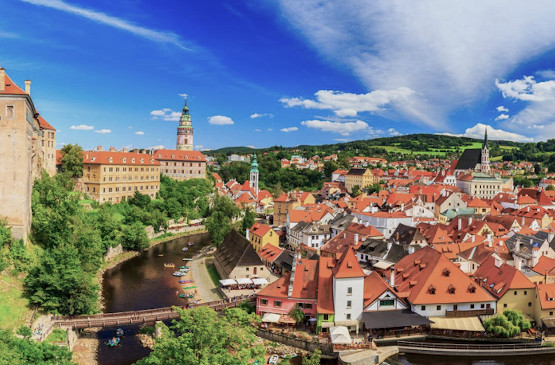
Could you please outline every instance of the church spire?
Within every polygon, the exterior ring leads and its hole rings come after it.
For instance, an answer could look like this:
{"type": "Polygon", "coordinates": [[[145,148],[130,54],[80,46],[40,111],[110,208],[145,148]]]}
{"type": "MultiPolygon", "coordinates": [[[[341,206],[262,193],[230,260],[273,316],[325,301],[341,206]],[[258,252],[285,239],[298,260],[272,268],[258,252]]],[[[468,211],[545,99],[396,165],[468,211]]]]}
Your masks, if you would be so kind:
{"type": "Polygon", "coordinates": [[[177,141],[176,148],[179,150],[193,150],[193,131],[189,109],[187,103],[187,99],[185,96],[185,101],[184,105],[177,130],[177,141]]]}
{"type": "Polygon", "coordinates": [[[488,148],[487,137],[487,125],[485,128],[485,133],[484,140],[483,144],[482,149],[487,148],[488,148]]]}

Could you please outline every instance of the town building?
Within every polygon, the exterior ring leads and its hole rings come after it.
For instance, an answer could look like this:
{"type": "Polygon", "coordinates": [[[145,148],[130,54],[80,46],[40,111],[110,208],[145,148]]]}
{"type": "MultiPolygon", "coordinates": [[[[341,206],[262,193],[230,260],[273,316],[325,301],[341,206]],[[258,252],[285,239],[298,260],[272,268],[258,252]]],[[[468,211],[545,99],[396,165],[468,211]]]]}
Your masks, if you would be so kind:
{"type": "Polygon", "coordinates": [[[469,171],[480,172],[484,174],[490,174],[491,170],[490,168],[489,153],[487,137],[487,126],[486,128],[482,148],[469,149],[465,149],[463,153],[459,158],[456,165],[454,170],[455,176],[469,172],[469,171]]]}
{"type": "Polygon", "coordinates": [[[267,245],[271,245],[275,247],[279,247],[279,237],[277,233],[269,226],[261,223],[255,222],[250,229],[247,230],[247,238],[250,242],[253,247],[257,252],[267,245]]]}
{"type": "Polygon", "coordinates": [[[255,195],[254,198],[258,198],[259,188],[259,173],[257,159],[256,152],[253,157],[253,161],[251,162],[251,166],[249,183],[249,187],[253,190],[255,195]]]}
{"type": "Polygon", "coordinates": [[[101,149],[97,151],[83,151],[83,189],[90,197],[100,203],[108,202],[117,203],[123,200],[131,197],[137,192],[147,195],[154,199],[160,188],[160,162],[155,159],[153,155],[135,152],[117,152],[112,147],[110,151],[103,151],[101,149]]]}
{"type": "Polygon", "coordinates": [[[369,169],[351,168],[345,176],[345,187],[349,193],[352,193],[355,186],[358,186],[360,190],[376,183],[377,182],[371,170],[369,169]]]}
{"type": "Polygon", "coordinates": [[[21,89],[6,73],[4,68],[0,68],[0,122],[2,126],[2,133],[0,133],[0,157],[2,161],[2,172],[0,176],[0,217],[5,218],[12,231],[13,238],[26,240],[31,226],[31,198],[33,181],[41,176],[43,169],[53,176],[56,170],[56,130],[40,116],[30,95],[31,87],[31,80],[25,80],[25,90],[21,89]]]}
{"type": "Polygon", "coordinates": [[[206,156],[199,151],[187,150],[154,150],[153,157],[160,163],[160,172],[169,177],[181,181],[196,178],[206,178],[206,156]]]}
{"type": "Polygon", "coordinates": [[[283,227],[287,223],[288,213],[291,210],[304,205],[310,204],[314,204],[315,200],[314,196],[310,193],[306,192],[292,192],[288,193],[282,193],[279,197],[274,199],[273,227],[283,227]]]}
{"type": "Polygon", "coordinates": [[[177,130],[177,139],[176,148],[177,150],[192,151],[193,149],[193,130],[189,109],[187,105],[187,100],[185,100],[185,104],[182,110],[182,112],[177,130]]]}

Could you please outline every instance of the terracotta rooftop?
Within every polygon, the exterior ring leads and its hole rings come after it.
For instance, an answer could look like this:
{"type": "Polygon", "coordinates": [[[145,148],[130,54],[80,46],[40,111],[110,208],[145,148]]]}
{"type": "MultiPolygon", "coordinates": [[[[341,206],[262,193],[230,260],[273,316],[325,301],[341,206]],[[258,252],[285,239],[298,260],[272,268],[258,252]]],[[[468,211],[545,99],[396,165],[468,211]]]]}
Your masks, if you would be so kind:
{"type": "Polygon", "coordinates": [[[82,163],[87,164],[129,165],[157,166],[161,164],[156,160],[151,155],[143,153],[129,152],[94,151],[84,151],[83,154],[84,159],[82,163]]]}
{"type": "Polygon", "coordinates": [[[153,155],[156,159],[160,160],[181,161],[204,162],[206,162],[206,156],[199,151],[194,151],[172,150],[167,150],[156,150],[153,155]]]}

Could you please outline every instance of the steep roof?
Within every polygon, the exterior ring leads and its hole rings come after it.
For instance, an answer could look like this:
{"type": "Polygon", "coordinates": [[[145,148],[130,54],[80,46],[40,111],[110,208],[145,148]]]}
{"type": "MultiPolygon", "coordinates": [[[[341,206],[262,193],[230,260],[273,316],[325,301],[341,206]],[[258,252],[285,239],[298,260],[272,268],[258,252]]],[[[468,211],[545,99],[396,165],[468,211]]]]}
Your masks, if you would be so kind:
{"type": "Polygon", "coordinates": [[[129,152],[94,151],[84,151],[83,154],[84,159],[83,164],[100,164],[123,165],[160,165],[159,161],[155,160],[151,155],[143,153],[129,152]]]}
{"type": "Polygon", "coordinates": [[[16,85],[8,75],[9,74],[5,73],[4,90],[4,91],[0,93],[5,94],[9,94],[26,95],[26,94],[20,87],[16,85]]]}
{"type": "Polygon", "coordinates": [[[159,160],[184,161],[202,162],[206,162],[206,156],[199,151],[193,151],[173,150],[169,150],[163,149],[165,150],[158,150],[154,151],[154,157],[159,160]]]}
{"type": "Polygon", "coordinates": [[[254,234],[260,237],[264,236],[267,233],[272,230],[272,229],[273,228],[268,225],[262,224],[257,222],[256,221],[250,229],[250,233],[254,234]]]}
{"type": "Polygon", "coordinates": [[[318,285],[317,312],[320,314],[334,314],[333,293],[333,271],[336,261],[333,257],[320,257],[318,267],[318,285]]]}
{"type": "Polygon", "coordinates": [[[555,267],[555,259],[550,258],[542,255],[539,259],[537,264],[532,268],[533,271],[541,275],[546,275],[546,274],[551,272],[555,267]]]}
{"type": "Polygon", "coordinates": [[[259,266],[263,264],[260,258],[248,240],[235,230],[232,230],[225,238],[221,245],[217,249],[214,254],[214,258],[219,262],[227,276],[237,267],[248,266],[259,266]]]}
{"type": "Polygon", "coordinates": [[[357,233],[362,236],[373,237],[383,237],[384,235],[379,230],[374,227],[370,225],[367,226],[363,224],[355,223],[351,223],[347,228],[346,230],[350,232],[357,233]]]}
{"type": "Polygon", "coordinates": [[[338,262],[333,271],[333,275],[336,279],[339,278],[345,278],[364,277],[365,275],[359,263],[353,248],[352,246],[347,246],[344,250],[342,255],[338,262]]]}
{"type": "Polygon", "coordinates": [[[273,262],[281,255],[284,250],[269,243],[268,243],[259,251],[258,252],[259,257],[264,260],[272,263],[273,262]]]}
{"type": "Polygon", "coordinates": [[[376,271],[373,272],[364,278],[364,307],[366,307],[372,303],[388,290],[394,293],[394,291],[376,271]]]}
{"type": "Polygon", "coordinates": [[[288,298],[288,288],[290,280],[291,273],[287,273],[282,277],[272,283],[271,283],[257,292],[257,296],[261,297],[265,296],[277,298],[288,298]]]}
{"type": "Polygon", "coordinates": [[[39,125],[41,129],[52,130],[56,130],[53,126],[48,123],[43,117],[39,115],[37,119],[38,119],[39,125]]]}
{"type": "Polygon", "coordinates": [[[530,281],[522,272],[514,267],[504,263],[496,267],[496,261],[494,257],[490,257],[484,262],[480,266],[473,276],[480,281],[480,283],[489,293],[498,298],[501,298],[509,289],[531,289],[535,287],[535,284],[530,281]]]}
{"type": "Polygon", "coordinates": [[[347,175],[363,175],[365,174],[367,170],[366,169],[352,168],[348,171],[347,175]]]}
{"type": "Polygon", "coordinates": [[[428,246],[427,246],[405,257],[395,265],[395,284],[399,292],[409,292],[408,299],[411,303],[416,305],[441,303],[445,304],[454,303],[462,303],[490,301],[494,301],[493,297],[482,288],[476,284],[472,280],[444,255],[428,246]]]}
{"type": "Polygon", "coordinates": [[[540,301],[541,309],[545,310],[546,309],[555,309],[555,283],[551,283],[549,284],[542,284],[538,285],[537,289],[538,293],[538,298],[540,301]]]}
{"type": "Polygon", "coordinates": [[[481,163],[481,153],[482,153],[481,149],[466,149],[460,157],[456,165],[455,170],[462,170],[475,169],[476,165],[481,163]]]}

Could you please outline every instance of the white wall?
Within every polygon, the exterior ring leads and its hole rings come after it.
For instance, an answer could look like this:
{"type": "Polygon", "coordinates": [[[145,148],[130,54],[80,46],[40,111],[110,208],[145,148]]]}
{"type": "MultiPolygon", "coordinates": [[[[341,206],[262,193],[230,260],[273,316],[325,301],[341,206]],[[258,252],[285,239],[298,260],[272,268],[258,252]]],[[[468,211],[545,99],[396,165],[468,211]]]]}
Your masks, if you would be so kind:
{"type": "Polygon", "coordinates": [[[335,317],[335,321],[342,321],[347,320],[347,314],[351,314],[351,320],[362,320],[363,304],[364,300],[363,296],[364,292],[364,277],[350,278],[344,278],[336,279],[334,276],[333,281],[333,294],[335,317]],[[348,295],[348,288],[352,287],[352,294],[348,295]],[[347,308],[347,302],[351,300],[351,308],[347,308]]]}
{"type": "MultiPolygon", "coordinates": [[[[434,304],[426,304],[424,310],[421,309],[422,305],[415,305],[411,304],[411,310],[416,313],[426,317],[435,316],[442,317],[446,315],[445,312],[454,310],[453,303],[448,304],[442,303],[438,303],[434,304]],[[437,309],[438,304],[442,309],[437,309]]],[[[496,301],[491,301],[489,302],[463,303],[454,303],[458,305],[458,311],[469,310],[479,310],[486,309],[488,303],[490,304],[490,308],[492,308],[495,314],[496,306],[496,301]],[[470,308],[472,304],[474,304],[474,308],[470,308]],[[482,309],[482,304],[484,305],[482,309]]]]}
{"type": "Polygon", "coordinates": [[[405,309],[407,308],[405,304],[398,299],[395,295],[388,290],[388,291],[384,292],[381,296],[363,310],[367,311],[388,310],[396,310],[405,309]],[[394,305],[392,306],[380,306],[380,300],[384,300],[385,299],[393,299],[394,301],[394,305]]]}

